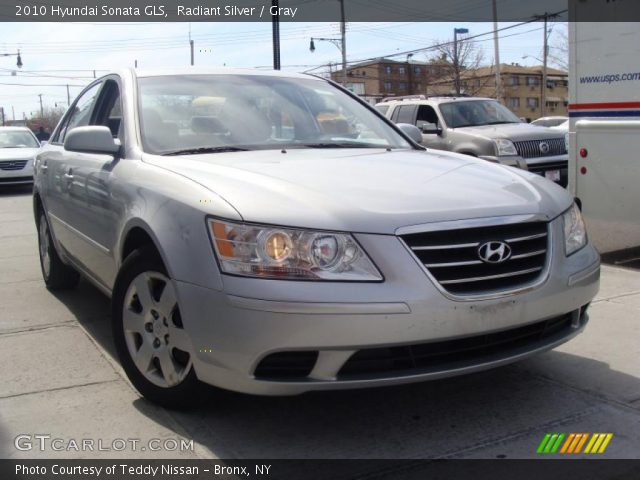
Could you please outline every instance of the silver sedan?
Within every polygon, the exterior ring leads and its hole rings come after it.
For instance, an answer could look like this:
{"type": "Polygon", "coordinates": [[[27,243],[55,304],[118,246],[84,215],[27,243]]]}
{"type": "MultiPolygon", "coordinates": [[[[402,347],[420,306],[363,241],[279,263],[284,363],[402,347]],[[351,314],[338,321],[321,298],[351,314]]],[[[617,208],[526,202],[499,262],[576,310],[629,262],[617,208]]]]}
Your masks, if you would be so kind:
{"type": "Polygon", "coordinates": [[[393,125],[363,101],[331,82],[309,76],[247,70],[202,70],[146,72],[126,70],[97,79],[79,95],[37,157],[34,198],[43,278],[49,289],[73,288],[81,274],[112,298],[114,340],[125,372],[143,395],[160,404],[177,407],[196,401],[200,382],[242,392],[270,395],[295,394],[315,390],[382,386],[456,375],[506,364],[559,345],[581,332],[588,320],[587,309],[599,286],[599,255],[588,240],[578,206],[565,190],[536,175],[462,155],[425,149],[414,142],[420,134],[412,125],[393,125]]]}

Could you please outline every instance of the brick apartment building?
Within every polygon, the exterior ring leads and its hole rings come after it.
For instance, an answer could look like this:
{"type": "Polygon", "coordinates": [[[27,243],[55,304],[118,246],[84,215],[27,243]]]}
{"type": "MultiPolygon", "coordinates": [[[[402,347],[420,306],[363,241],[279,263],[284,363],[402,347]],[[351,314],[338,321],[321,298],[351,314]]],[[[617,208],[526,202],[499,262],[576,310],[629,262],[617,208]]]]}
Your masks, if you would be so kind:
{"type": "MultiPolygon", "coordinates": [[[[543,116],[541,105],[542,101],[542,66],[527,67],[516,64],[502,64],[500,69],[502,88],[501,102],[509,108],[519,117],[533,120],[543,116]]],[[[568,74],[564,71],[547,67],[546,103],[545,116],[567,115],[568,97],[568,74]]],[[[494,66],[466,70],[460,74],[461,93],[469,95],[496,98],[496,84],[494,66]]],[[[431,94],[450,94],[455,92],[452,79],[448,77],[435,80],[431,88],[431,94]]]]}
{"type": "MultiPolygon", "coordinates": [[[[377,101],[385,97],[418,94],[428,94],[430,84],[437,79],[449,73],[451,69],[450,64],[438,61],[428,62],[417,62],[411,61],[403,62],[385,59],[377,59],[375,60],[352,65],[347,67],[347,88],[359,95],[371,101],[377,101]]],[[[331,79],[338,82],[342,82],[342,69],[331,72],[331,79]]]]}

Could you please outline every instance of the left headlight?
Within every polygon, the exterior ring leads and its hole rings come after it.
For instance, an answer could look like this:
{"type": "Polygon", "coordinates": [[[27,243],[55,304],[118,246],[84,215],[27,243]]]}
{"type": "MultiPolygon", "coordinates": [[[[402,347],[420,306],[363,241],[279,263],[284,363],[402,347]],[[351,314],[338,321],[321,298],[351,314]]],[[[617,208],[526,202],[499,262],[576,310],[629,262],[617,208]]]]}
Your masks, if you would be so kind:
{"type": "Polygon", "coordinates": [[[587,242],[587,235],[585,225],[580,211],[577,205],[574,203],[563,215],[565,242],[565,252],[567,256],[571,255],[585,246],[587,242]]]}
{"type": "Polygon", "coordinates": [[[518,154],[515,146],[512,141],[505,139],[495,139],[494,142],[496,147],[497,155],[500,156],[512,156],[518,154]]]}
{"type": "Polygon", "coordinates": [[[209,219],[207,222],[214,248],[223,272],[231,274],[254,277],[296,280],[370,281],[382,281],[382,276],[363,250],[352,236],[348,234],[245,224],[209,219]]]}

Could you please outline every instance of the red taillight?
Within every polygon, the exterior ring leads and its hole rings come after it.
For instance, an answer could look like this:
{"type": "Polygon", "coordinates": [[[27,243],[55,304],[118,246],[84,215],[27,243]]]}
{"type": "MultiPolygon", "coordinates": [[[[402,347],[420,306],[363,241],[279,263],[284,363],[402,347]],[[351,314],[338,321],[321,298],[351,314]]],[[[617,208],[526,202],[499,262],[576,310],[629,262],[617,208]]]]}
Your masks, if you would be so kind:
{"type": "Polygon", "coordinates": [[[587,157],[588,153],[587,149],[585,148],[581,148],[579,151],[579,153],[580,157],[585,158],[587,157]]]}

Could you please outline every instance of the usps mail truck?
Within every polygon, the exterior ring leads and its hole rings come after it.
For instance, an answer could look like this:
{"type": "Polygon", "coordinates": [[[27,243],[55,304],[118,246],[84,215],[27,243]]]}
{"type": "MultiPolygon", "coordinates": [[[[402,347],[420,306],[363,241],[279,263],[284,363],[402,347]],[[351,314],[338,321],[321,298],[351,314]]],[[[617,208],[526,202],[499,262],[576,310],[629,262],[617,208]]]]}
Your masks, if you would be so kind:
{"type": "Polygon", "coordinates": [[[570,2],[569,45],[569,109],[570,125],[568,137],[569,149],[569,190],[580,199],[589,235],[602,253],[632,250],[640,246],[640,24],[638,16],[638,2],[634,0],[575,0],[570,2]]]}

